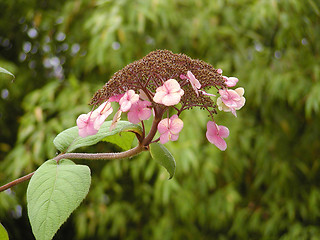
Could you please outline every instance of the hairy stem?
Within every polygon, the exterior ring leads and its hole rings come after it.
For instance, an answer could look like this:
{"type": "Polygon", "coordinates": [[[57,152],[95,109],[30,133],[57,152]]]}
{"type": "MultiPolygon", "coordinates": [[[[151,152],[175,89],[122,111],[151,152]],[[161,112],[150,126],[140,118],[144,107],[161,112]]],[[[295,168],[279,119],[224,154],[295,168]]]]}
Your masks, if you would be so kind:
{"type": "MultiPolygon", "coordinates": [[[[84,153],[67,153],[61,154],[53,158],[57,163],[62,159],[77,159],[98,160],[107,160],[120,159],[124,158],[131,157],[143,151],[147,151],[147,148],[140,144],[136,147],[124,152],[112,153],[96,153],[92,154],[84,153]]],[[[32,172],[22,177],[8,183],[0,187],[0,192],[4,191],[18,184],[30,179],[34,173],[35,172],[32,172]]]]}
{"type": "Polygon", "coordinates": [[[146,150],[145,146],[144,148],[141,144],[136,147],[124,152],[110,153],[69,153],[61,154],[52,159],[56,160],[58,162],[62,159],[77,159],[96,160],[107,160],[120,159],[124,158],[131,157],[141,152],[146,150]]]}

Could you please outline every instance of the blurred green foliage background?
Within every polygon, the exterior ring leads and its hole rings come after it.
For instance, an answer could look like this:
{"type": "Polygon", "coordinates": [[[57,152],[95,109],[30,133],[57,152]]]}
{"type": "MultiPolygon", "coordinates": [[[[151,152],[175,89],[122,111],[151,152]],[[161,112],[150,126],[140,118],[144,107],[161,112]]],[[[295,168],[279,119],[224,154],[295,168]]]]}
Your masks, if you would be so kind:
{"type": "MultiPolygon", "coordinates": [[[[316,0],[224,0],[55,0],[0,0],[0,66],[14,73],[16,77],[13,83],[10,77],[0,73],[0,185],[33,171],[56,153],[52,141],[59,132],[74,125],[78,115],[92,109],[87,105],[95,91],[103,86],[113,73],[155,49],[167,49],[207,61],[217,68],[223,68],[225,76],[237,76],[240,81],[238,85],[245,88],[246,104],[235,119],[230,113],[218,113],[217,123],[230,127],[230,135],[227,139],[228,149],[222,153],[205,139],[207,113],[196,109],[183,113],[184,127],[178,142],[166,144],[176,158],[177,168],[175,177],[168,182],[166,171],[151,159],[148,153],[123,161],[96,162],[76,161],[90,166],[93,180],[88,196],[57,233],[55,239],[288,239],[320,239],[320,3],[316,0]]],[[[33,239],[26,212],[26,182],[0,194],[0,219],[12,239],[33,239]]],[[[120,151],[115,145],[98,145],[84,151],[120,151]]]]}

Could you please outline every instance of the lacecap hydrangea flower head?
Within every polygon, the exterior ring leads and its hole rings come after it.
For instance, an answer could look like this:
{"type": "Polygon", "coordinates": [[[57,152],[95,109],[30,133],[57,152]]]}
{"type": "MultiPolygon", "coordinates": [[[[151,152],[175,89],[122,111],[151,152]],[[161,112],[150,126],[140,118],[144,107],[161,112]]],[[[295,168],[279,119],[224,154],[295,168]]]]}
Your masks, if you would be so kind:
{"type": "Polygon", "coordinates": [[[245,104],[244,89],[240,87],[234,90],[229,88],[235,87],[238,82],[238,78],[222,76],[222,69],[216,69],[211,65],[203,61],[191,58],[183,54],[175,54],[167,50],[157,50],[150,53],[141,59],[130,64],[114,74],[104,87],[96,92],[91,101],[92,105],[99,106],[96,110],[80,115],[77,120],[77,124],[79,129],[79,136],[84,137],[96,134],[103,122],[113,112],[110,102],[119,102],[119,108],[114,116],[111,127],[114,128],[121,117],[121,114],[126,113],[129,121],[135,124],[141,123],[143,130],[143,137],[142,144],[148,145],[152,142],[160,141],[163,144],[169,141],[175,141],[179,138],[179,134],[183,127],[183,120],[179,118],[183,111],[196,107],[203,109],[209,113],[206,136],[209,142],[217,146],[219,149],[224,151],[227,147],[225,140],[229,135],[229,131],[227,127],[217,124],[214,119],[214,115],[217,114],[217,106],[220,111],[230,112],[236,117],[236,111],[242,108],[245,104]],[[143,121],[153,117],[153,124],[148,134],[146,135],[143,121]],[[215,88],[217,92],[217,96],[206,92],[211,88],[215,88]],[[157,139],[153,139],[157,131],[161,136],[157,139]],[[170,116],[168,115],[173,112],[175,113],[170,116]]]}

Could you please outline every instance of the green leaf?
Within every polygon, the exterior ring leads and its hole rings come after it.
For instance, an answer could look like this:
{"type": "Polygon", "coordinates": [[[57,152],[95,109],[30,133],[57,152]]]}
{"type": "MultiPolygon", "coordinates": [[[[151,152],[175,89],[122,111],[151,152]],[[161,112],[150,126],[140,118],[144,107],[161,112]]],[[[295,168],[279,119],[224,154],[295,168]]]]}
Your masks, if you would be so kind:
{"type": "Polygon", "coordinates": [[[176,166],[175,160],[171,153],[161,144],[159,143],[153,143],[151,144],[150,145],[150,153],[153,159],[155,160],[167,170],[170,176],[169,177],[170,180],[174,175],[176,166]]]}
{"type": "Polygon", "coordinates": [[[132,143],[134,139],[134,134],[127,132],[123,132],[121,133],[115,134],[107,137],[102,140],[103,141],[115,144],[124,150],[128,150],[131,149],[132,143]]]}
{"type": "Polygon", "coordinates": [[[119,121],[115,129],[109,131],[112,121],[108,121],[104,122],[99,131],[96,135],[89,136],[84,138],[79,137],[78,132],[78,127],[76,126],[68,129],[60,133],[56,137],[53,142],[57,149],[62,152],[71,152],[76,149],[81,147],[90,146],[95,144],[103,140],[106,141],[110,141],[110,142],[118,145],[122,148],[128,146],[128,144],[122,144],[121,141],[125,141],[129,142],[131,139],[130,147],[133,139],[131,135],[124,134],[121,138],[116,140],[111,138],[106,138],[124,131],[138,132],[142,132],[141,127],[137,125],[131,123],[127,121],[119,121]]]}
{"type": "Polygon", "coordinates": [[[9,240],[8,234],[6,230],[2,224],[0,224],[0,240],[9,240]]]}
{"type": "Polygon", "coordinates": [[[38,168],[30,181],[27,190],[27,202],[28,214],[33,232],[37,240],[47,240],[52,239],[54,235],[60,227],[67,219],[72,212],[78,207],[89,191],[91,180],[89,167],[82,165],[77,165],[69,160],[63,159],[57,164],[55,160],[48,160],[38,168]]]}
{"type": "Polygon", "coordinates": [[[16,77],[12,74],[12,73],[1,67],[0,68],[0,73],[4,73],[10,75],[14,78],[16,77]]]}

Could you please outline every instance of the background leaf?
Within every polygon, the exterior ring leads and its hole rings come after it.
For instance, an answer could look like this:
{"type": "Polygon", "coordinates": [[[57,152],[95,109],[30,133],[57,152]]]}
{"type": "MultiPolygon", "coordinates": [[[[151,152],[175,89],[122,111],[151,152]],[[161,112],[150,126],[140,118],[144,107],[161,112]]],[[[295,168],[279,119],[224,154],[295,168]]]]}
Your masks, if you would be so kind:
{"type": "Polygon", "coordinates": [[[153,159],[155,160],[167,170],[170,176],[169,177],[170,180],[173,176],[175,172],[175,169],[176,165],[174,157],[172,155],[162,144],[158,143],[154,143],[150,144],[150,153],[153,159]]]}
{"type": "Polygon", "coordinates": [[[12,73],[1,67],[0,68],[0,73],[3,73],[11,75],[13,78],[15,77],[12,73]]]}
{"type": "Polygon", "coordinates": [[[101,141],[106,141],[110,140],[110,142],[116,144],[122,148],[127,148],[131,144],[133,139],[132,134],[124,134],[120,136],[119,135],[120,139],[116,137],[112,138],[106,138],[106,137],[114,135],[121,132],[123,128],[124,129],[131,128],[139,130],[140,126],[131,123],[126,121],[119,121],[115,129],[109,131],[110,126],[113,121],[104,122],[99,131],[96,135],[89,136],[84,138],[79,137],[78,132],[78,127],[76,126],[68,129],[64,131],[57,135],[53,142],[57,149],[63,152],[71,152],[76,149],[81,147],[90,146],[95,144],[101,141]]]}
{"type": "Polygon", "coordinates": [[[82,165],[77,165],[71,161],[63,159],[57,164],[55,160],[49,160],[39,167],[31,179],[27,190],[28,214],[33,232],[37,240],[47,240],[51,239],[60,227],[66,220],[76,207],[77,208],[88,193],[91,181],[89,167],[82,165]]]}
{"type": "Polygon", "coordinates": [[[3,226],[4,225],[0,224],[0,240],[9,240],[8,234],[6,230],[3,226]]]}

